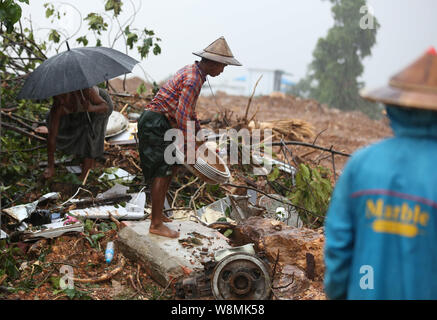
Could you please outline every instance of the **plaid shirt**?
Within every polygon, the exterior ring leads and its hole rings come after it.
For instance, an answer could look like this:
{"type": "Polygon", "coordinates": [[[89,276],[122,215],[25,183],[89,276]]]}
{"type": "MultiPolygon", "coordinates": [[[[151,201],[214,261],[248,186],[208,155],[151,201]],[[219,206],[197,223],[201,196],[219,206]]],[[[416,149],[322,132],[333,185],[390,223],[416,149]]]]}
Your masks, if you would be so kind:
{"type": "Polygon", "coordinates": [[[191,128],[188,125],[188,121],[195,121],[195,131],[200,130],[200,125],[195,112],[195,106],[202,87],[206,79],[206,75],[202,72],[198,66],[197,60],[194,64],[188,65],[181,69],[161,88],[152,101],[146,108],[148,110],[165,113],[171,123],[176,124],[179,129],[183,131],[185,143],[187,140],[187,136],[195,136],[195,132],[191,132],[191,128]]]}

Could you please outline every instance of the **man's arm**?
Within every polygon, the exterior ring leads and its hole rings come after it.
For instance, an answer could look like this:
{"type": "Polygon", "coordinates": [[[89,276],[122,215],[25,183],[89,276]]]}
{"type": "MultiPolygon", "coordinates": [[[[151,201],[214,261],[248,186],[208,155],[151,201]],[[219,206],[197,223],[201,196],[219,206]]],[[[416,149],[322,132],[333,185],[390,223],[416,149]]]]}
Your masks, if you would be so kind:
{"type": "Polygon", "coordinates": [[[80,96],[80,100],[85,109],[89,112],[102,113],[106,113],[109,109],[109,108],[106,102],[98,93],[98,88],[97,90],[93,88],[87,88],[89,89],[82,90],[83,94],[84,97],[80,96]]]}

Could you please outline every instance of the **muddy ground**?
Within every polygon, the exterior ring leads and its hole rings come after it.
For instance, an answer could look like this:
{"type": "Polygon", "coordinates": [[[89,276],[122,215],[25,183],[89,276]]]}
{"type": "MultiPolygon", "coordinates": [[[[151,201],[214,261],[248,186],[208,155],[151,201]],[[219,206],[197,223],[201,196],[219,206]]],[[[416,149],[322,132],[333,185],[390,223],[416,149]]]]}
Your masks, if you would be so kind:
{"type": "MultiPolygon", "coordinates": [[[[20,244],[23,253],[19,258],[20,276],[14,280],[7,279],[0,277],[0,285],[14,288],[13,293],[7,294],[0,292],[0,299],[41,299],[95,299],[100,300],[123,299],[175,299],[173,288],[163,288],[156,284],[135,261],[130,261],[117,251],[113,262],[108,265],[104,260],[104,250],[107,242],[116,239],[119,226],[112,224],[110,228],[101,228],[102,220],[95,224],[86,233],[64,236],[50,240],[42,240],[33,244],[20,244]],[[60,269],[62,265],[71,265],[75,272],[74,277],[79,279],[74,290],[66,291],[59,290],[60,269]],[[92,241],[92,235],[101,234],[99,241],[92,241]]],[[[305,142],[350,154],[360,148],[392,135],[387,118],[383,116],[380,120],[373,120],[359,112],[344,112],[321,105],[317,101],[301,99],[288,95],[254,97],[250,106],[249,117],[257,110],[255,120],[267,121],[285,119],[298,119],[306,121],[314,127],[315,136],[305,142]]],[[[243,115],[248,103],[248,97],[232,96],[218,92],[215,98],[211,96],[201,96],[198,101],[197,113],[200,120],[210,120],[227,109],[234,119],[243,115]]],[[[98,161],[98,169],[117,166],[141,177],[136,146],[117,146],[105,145],[106,160],[98,161]]],[[[301,146],[290,146],[291,151],[305,161],[332,169],[332,162],[329,153],[301,146]]],[[[140,113],[149,100],[137,97],[122,97],[112,96],[118,111],[124,109],[128,113],[135,112],[140,113]]],[[[322,278],[311,283],[310,288],[298,297],[301,299],[325,299],[322,278]]],[[[227,191],[237,191],[228,189],[200,194],[200,201],[207,204],[219,199],[227,191]]],[[[348,158],[337,155],[335,159],[336,174],[340,174],[348,158]]],[[[55,191],[63,192],[63,201],[75,190],[64,190],[65,186],[52,185],[55,191]]],[[[188,182],[188,173],[184,171],[183,176],[172,185],[174,189],[188,182]]],[[[234,183],[244,183],[244,173],[233,171],[234,183]]],[[[30,202],[42,195],[36,190],[26,198],[22,203],[30,202]]],[[[90,175],[87,187],[93,189],[97,175],[90,175]]],[[[267,192],[271,192],[265,182],[259,180],[255,184],[267,192]]],[[[137,184],[139,189],[143,183],[139,177],[137,184]]],[[[185,191],[194,193],[194,187],[185,191]]],[[[184,202],[180,200],[177,206],[183,206],[184,202]]]]}

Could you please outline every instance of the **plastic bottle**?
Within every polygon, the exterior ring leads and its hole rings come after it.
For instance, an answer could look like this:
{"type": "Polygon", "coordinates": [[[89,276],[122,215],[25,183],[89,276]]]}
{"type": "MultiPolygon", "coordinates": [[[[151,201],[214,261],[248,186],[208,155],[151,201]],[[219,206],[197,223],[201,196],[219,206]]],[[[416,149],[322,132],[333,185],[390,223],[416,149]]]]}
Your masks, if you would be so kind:
{"type": "Polygon", "coordinates": [[[111,241],[107,243],[106,251],[105,252],[105,259],[108,264],[112,261],[114,254],[114,243],[111,241]]]}

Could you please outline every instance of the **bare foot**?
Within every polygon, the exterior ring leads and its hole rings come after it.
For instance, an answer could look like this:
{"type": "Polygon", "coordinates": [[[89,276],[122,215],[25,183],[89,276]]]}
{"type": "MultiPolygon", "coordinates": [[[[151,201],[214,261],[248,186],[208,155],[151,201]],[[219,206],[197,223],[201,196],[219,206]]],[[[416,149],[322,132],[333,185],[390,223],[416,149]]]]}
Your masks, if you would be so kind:
{"type": "Polygon", "coordinates": [[[163,214],[161,218],[161,221],[166,222],[170,222],[174,221],[163,214]]]}
{"type": "Polygon", "coordinates": [[[166,237],[173,238],[178,238],[179,236],[179,232],[174,231],[162,224],[161,225],[155,226],[150,225],[149,231],[150,233],[166,237]]]}

